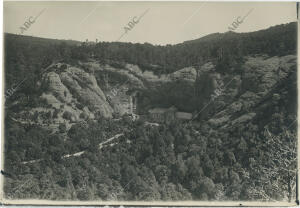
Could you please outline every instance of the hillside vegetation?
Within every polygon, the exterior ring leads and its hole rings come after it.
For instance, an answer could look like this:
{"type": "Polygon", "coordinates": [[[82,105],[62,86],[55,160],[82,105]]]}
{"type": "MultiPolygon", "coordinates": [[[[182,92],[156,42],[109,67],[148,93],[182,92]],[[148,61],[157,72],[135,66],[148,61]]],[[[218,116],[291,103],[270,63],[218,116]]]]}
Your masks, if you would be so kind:
{"type": "Polygon", "coordinates": [[[35,198],[57,200],[148,200],[165,201],[188,200],[229,200],[294,201],[296,192],[296,143],[297,87],[296,22],[249,33],[218,33],[176,45],[156,46],[150,44],[114,43],[101,42],[93,45],[81,43],[5,34],[5,89],[10,89],[22,82],[13,94],[6,95],[5,108],[5,192],[7,198],[20,199],[35,198]],[[167,108],[175,106],[179,111],[193,113],[193,120],[184,122],[178,120],[151,125],[147,121],[148,110],[154,108],[167,108]],[[143,119],[134,120],[126,114],[127,98],[134,93],[138,93],[137,112],[143,119]]]}

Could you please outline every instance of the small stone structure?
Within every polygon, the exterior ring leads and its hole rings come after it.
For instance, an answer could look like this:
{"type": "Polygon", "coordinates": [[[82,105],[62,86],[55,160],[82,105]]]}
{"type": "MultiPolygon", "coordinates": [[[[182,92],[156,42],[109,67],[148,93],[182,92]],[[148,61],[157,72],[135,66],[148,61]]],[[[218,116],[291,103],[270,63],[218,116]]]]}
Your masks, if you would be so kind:
{"type": "Polygon", "coordinates": [[[178,112],[177,108],[173,106],[169,108],[154,108],[149,110],[149,116],[152,121],[157,122],[163,123],[163,122],[168,124],[172,121],[176,119],[183,120],[191,120],[192,118],[192,114],[190,113],[182,112],[178,112]]]}

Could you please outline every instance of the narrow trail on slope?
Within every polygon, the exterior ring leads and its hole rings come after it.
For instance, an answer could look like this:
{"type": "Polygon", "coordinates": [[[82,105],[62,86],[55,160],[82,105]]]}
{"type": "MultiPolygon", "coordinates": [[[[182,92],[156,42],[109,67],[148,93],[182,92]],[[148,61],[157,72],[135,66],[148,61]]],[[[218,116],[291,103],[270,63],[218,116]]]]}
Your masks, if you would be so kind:
{"type": "MultiPolygon", "coordinates": [[[[99,146],[99,150],[101,150],[103,147],[103,145],[112,141],[115,139],[116,139],[124,135],[125,134],[122,133],[118,134],[101,143],[97,146],[99,146]]],[[[61,157],[63,158],[76,157],[80,156],[86,152],[84,151],[80,151],[82,152],[78,152],[73,154],[68,154],[61,157]]]]}
{"type": "MultiPolygon", "coordinates": [[[[121,134],[117,134],[110,138],[105,141],[98,144],[99,147],[98,147],[100,151],[104,146],[102,146],[122,136],[124,136],[124,133],[119,133],[121,134]]],[[[85,151],[80,151],[82,152],[78,152],[71,154],[69,154],[62,156],[62,160],[63,158],[78,157],[85,153],[85,151]]],[[[33,160],[21,162],[21,164],[26,164],[39,162],[43,160],[44,159],[35,159],[37,160],[33,160]]]]}

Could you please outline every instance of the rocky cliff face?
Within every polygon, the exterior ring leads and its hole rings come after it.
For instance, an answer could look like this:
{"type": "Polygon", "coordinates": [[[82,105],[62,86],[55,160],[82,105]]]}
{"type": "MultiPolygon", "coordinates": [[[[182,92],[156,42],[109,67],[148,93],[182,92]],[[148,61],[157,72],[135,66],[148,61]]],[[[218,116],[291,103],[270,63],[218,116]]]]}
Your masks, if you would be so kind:
{"type": "Polygon", "coordinates": [[[75,122],[82,121],[88,119],[93,119],[97,116],[108,118],[112,118],[113,114],[122,115],[129,112],[129,101],[133,99],[130,96],[138,91],[153,88],[159,93],[162,86],[167,83],[171,83],[173,87],[178,84],[180,90],[194,90],[195,92],[187,92],[195,95],[194,100],[200,103],[204,108],[200,114],[209,120],[207,121],[213,126],[226,126],[245,122],[256,117],[256,113],[254,108],[268,96],[272,96],[272,91],[279,83],[283,82],[296,69],[296,57],[292,55],[281,57],[268,57],[264,56],[248,57],[238,72],[223,75],[217,72],[213,63],[209,62],[203,65],[197,69],[192,67],[187,67],[172,73],[159,76],[150,71],[142,71],[137,65],[127,64],[122,68],[116,68],[109,65],[103,65],[98,62],[90,62],[82,63],[76,67],[64,64],[59,64],[55,65],[45,73],[44,73],[40,82],[41,93],[40,98],[43,103],[41,106],[31,109],[29,113],[33,118],[37,111],[40,115],[35,119],[37,123],[45,123],[45,119],[49,123],[66,123],[68,126],[75,122]],[[188,83],[189,88],[185,89],[181,89],[180,82],[188,83]],[[107,75],[108,79],[102,79],[103,75],[107,75]],[[42,114],[51,116],[47,118],[42,114]]]}
{"type": "Polygon", "coordinates": [[[239,123],[243,123],[252,119],[254,119],[257,113],[257,109],[259,105],[264,102],[272,108],[272,102],[275,97],[281,97],[275,90],[280,84],[284,84],[284,82],[288,82],[288,78],[292,76],[296,77],[296,56],[292,55],[280,57],[265,57],[261,56],[253,57],[247,57],[246,61],[241,68],[242,76],[233,76],[233,81],[228,85],[223,87],[220,94],[213,103],[220,102],[226,103],[226,107],[221,110],[214,113],[209,120],[212,125],[217,126],[224,125],[225,127],[239,123]]]}
{"type": "Polygon", "coordinates": [[[42,81],[42,85],[45,90],[42,97],[45,98],[47,103],[50,104],[53,108],[58,109],[62,106],[68,105],[72,108],[72,112],[76,111],[77,112],[76,118],[80,114],[82,110],[79,106],[82,105],[86,107],[92,114],[98,113],[104,117],[112,117],[112,109],[108,103],[105,95],[98,85],[95,78],[92,74],[87,73],[83,70],[75,67],[67,66],[67,68],[62,70],[54,68],[48,72],[44,74],[42,81]]]}
{"type": "Polygon", "coordinates": [[[69,126],[73,123],[82,121],[88,119],[94,119],[96,115],[108,118],[112,118],[113,110],[108,101],[106,96],[99,86],[93,74],[85,72],[83,69],[64,64],[56,64],[44,73],[39,85],[41,93],[40,97],[40,106],[33,108],[28,111],[21,112],[22,115],[28,115],[26,119],[32,120],[36,123],[43,125],[56,124],[61,124],[63,123],[69,126]]]}
{"type": "Polygon", "coordinates": [[[167,77],[171,78],[169,79],[173,81],[180,80],[185,80],[191,82],[195,82],[197,77],[197,70],[195,68],[191,67],[188,67],[184,68],[180,70],[176,71],[173,73],[172,73],[167,77]]]}

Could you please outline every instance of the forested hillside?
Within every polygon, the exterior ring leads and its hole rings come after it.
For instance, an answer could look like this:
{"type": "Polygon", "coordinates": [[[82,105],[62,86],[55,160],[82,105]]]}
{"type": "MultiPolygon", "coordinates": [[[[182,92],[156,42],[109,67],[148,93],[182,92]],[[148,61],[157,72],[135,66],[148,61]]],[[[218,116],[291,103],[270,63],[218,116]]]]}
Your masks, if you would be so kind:
{"type": "Polygon", "coordinates": [[[140,201],[225,200],[295,201],[296,188],[297,106],[297,93],[296,22],[249,33],[236,33],[212,34],[202,38],[174,45],[160,46],[116,42],[91,44],[5,34],[5,90],[14,88],[14,93],[6,93],[5,106],[5,194],[8,199],[26,199],[33,198],[57,200],[119,200],[140,201]],[[180,111],[194,115],[190,121],[175,120],[169,122],[151,123],[147,116],[150,108],[168,108],[173,106],[180,111]],[[141,119],[134,119],[126,113],[126,98],[137,93],[137,112],[141,119]]]}

